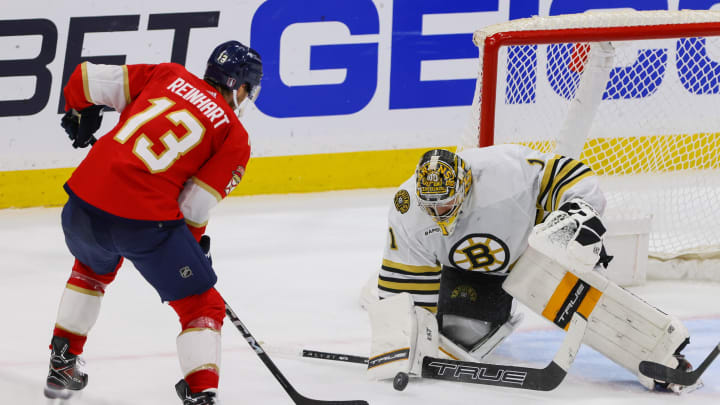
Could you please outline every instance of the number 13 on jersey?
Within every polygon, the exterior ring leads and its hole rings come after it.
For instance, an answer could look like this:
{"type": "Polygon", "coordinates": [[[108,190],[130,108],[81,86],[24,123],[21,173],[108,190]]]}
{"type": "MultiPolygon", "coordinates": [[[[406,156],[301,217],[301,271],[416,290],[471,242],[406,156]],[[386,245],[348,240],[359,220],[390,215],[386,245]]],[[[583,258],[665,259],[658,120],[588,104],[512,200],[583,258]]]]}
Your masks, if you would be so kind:
{"type": "Polygon", "coordinates": [[[156,173],[168,170],[176,160],[191,150],[201,142],[205,132],[205,128],[197,118],[187,110],[180,110],[166,113],[175,103],[167,98],[164,97],[148,100],[151,104],[148,108],[130,117],[114,137],[117,142],[124,144],[138,132],[142,126],[155,119],[166,119],[175,125],[181,124],[187,131],[179,139],[177,135],[171,128],[158,139],[164,144],[165,148],[161,153],[157,154],[152,150],[154,144],[144,133],[140,133],[134,142],[133,152],[146,166],[151,173],[156,173]]]}

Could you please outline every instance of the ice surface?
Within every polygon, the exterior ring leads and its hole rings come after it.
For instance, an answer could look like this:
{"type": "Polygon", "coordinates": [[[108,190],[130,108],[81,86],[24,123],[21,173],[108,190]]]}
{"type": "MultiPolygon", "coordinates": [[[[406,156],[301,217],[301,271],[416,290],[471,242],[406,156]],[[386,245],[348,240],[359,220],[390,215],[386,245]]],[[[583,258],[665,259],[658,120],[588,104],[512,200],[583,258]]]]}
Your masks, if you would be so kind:
{"type": "MultiPolygon", "coordinates": [[[[376,405],[469,404],[616,404],[620,405],[669,404],[720,404],[720,362],[705,372],[705,388],[684,396],[647,392],[628,372],[586,347],[582,348],[565,381],[557,390],[546,393],[437,381],[412,379],[405,392],[394,391],[390,382],[368,381],[361,365],[300,358],[302,348],[367,355],[370,331],[366,313],[358,306],[359,290],[379,264],[387,232],[386,217],[395,190],[383,189],[306,194],[229,198],[213,211],[208,231],[213,239],[212,253],[219,280],[217,287],[296,389],[305,396],[318,399],[364,399],[376,405]]],[[[0,285],[0,395],[4,404],[45,404],[42,389],[47,368],[49,342],[60,296],[73,263],[64,245],[60,222],[60,208],[38,208],[19,210],[0,210],[0,256],[3,260],[0,285]]],[[[175,354],[175,338],[180,329],[173,310],[161,301],[130,264],[126,264],[108,289],[98,321],[90,335],[84,355],[90,377],[88,387],[72,404],[124,405],[179,404],[173,386],[181,376],[175,354]]],[[[685,281],[654,281],[632,290],[650,302],[686,321],[693,339],[685,354],[695,365],[720,341],[720,284],[685,281]]],[[[230,323],[223,328],[223,362],[221,368],[221,396],[224,405],[249,404],[292,404],[291,400],[230,323]]],[[[530,312],[522,325],[495,353],[494,360],[541,367],[551,360],[564,334],[530,312]]]]}

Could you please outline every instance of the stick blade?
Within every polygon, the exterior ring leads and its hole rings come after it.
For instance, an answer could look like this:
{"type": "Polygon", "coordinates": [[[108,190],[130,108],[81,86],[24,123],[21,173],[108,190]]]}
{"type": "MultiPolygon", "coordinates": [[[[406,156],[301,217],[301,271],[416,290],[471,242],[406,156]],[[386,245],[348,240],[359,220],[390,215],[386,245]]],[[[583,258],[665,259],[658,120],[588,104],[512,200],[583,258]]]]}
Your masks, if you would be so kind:
{"type": "Polygon", "coordinates": [[[658,381],[670,382],[675,383],[679,383],[677,380],[680,374],[675,370],[658,363],[649,361],[641,361],[639,364],[639,371],[645,376],[658,381]]]}
{"type": "Polygon", "coordinates": [[[640,373],[650,378],[661,381],[687,386],[695,384],[707,368],[715,359],[720,353],[720,344],[718,344],[708,356],[704,360],[696,370],[692,371],[686,371],[677,369],[673,369],[659,363],[648,361],[640,361],[639,368],[640,373]]]}

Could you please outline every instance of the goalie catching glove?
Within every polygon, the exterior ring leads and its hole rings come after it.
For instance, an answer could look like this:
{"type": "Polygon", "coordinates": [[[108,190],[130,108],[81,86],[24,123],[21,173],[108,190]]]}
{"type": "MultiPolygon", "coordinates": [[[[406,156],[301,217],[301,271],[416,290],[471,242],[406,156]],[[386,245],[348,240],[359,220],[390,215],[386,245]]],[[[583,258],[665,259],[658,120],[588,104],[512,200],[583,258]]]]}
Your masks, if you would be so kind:
{"type": "Polygon", "coordinates": [[[75,148],[84,148],[95,143],[96,139],[93,135],[100,127],[102,120],[104,106],[100,105],[93,105],[78,112],[72,109],[65,113],[61,120],[61,124],[68,136],[73,142],[72,146],[75,148]]]}
{"type": "Polygon", "coordinates": [[[574,198],[564,204],[556,211],[551,212],[542,223],[535,226],[529,237],[528,244],[534,248],[569,268],[582,273],[592,270],[599,265],[602,269],[606,269],[612,257],[607,254],[603,242],[603,238],[606,230],[598,214],[593,207],[580,198],[574,198]]]}

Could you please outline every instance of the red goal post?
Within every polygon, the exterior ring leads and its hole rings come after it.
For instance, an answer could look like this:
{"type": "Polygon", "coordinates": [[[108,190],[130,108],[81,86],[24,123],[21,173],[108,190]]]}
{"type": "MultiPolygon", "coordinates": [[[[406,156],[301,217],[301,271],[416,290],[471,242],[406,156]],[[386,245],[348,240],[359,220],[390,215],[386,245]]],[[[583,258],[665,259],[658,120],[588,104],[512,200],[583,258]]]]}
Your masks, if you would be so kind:
{"type": "Polygon", "coordinates": [[[472,109],[472,119],[459,144],[459,149],[503,143],[522,143],[545,152],[553,152],[581,159],[601,176],[608,199],[608,215],[625,220],[647,219],[650,223],[649,254],[651,260],[665,262],[675,259],[691,259],[693,269],[678,271],[676,263],[671,273],[664,273],[659,277],[677,277],[682,272],[686,277],[720,279],[720,272],[702,268],[696,263],[720,257],[720,12],[684,10],[680,11],[601,11],[578,14],[515,20],[486,27],[475,32],[474,40],[479,49],[480,67],[472,109]]]}

